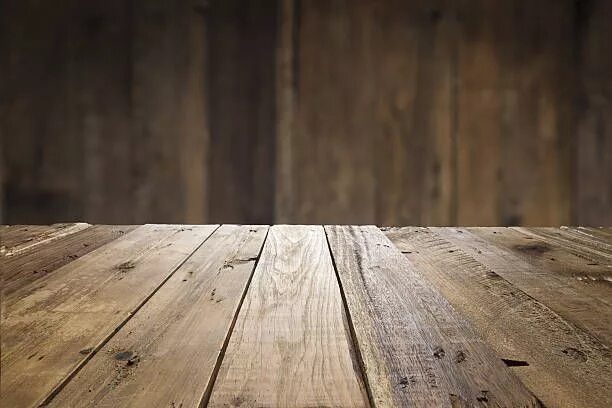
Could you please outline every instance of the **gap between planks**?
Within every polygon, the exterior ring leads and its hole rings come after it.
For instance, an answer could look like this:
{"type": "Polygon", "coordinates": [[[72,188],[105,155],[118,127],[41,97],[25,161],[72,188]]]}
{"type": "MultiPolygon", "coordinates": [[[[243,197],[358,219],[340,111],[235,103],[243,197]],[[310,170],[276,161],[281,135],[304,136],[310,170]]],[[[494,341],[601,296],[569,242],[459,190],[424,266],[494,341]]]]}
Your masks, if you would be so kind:
{"type": "Polygon", "coordinates": [[[116,333],[132,319],[135,315],[151,298],[174,274],[214,233],[221,226],[217,225],[213,231],[207,235],[205,239],[186,257],[151,291],[149,295],[144,298],[128,315],[118,326],[93,348],[93,350],[60,382],[42,401],[39,405],[42,406],[48,405],[51,401],[98,352],[116,333]]]}

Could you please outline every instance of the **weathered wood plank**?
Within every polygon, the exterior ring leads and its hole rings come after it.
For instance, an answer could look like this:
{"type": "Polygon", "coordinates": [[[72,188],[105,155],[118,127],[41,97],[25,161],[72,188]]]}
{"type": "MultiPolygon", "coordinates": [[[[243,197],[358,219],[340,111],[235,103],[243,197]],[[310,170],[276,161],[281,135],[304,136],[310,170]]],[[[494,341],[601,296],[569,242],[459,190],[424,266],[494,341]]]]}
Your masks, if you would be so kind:
{"type": "Polygon", "coordinates": [[[68,224],[57,224],[53,225],[2,225],[0,228],[0,247],[4,247],[5,250],[9,250],[13,247],[33,239],[35,236],[46,233],[59,225],[64,226],[68,224]]]}
{"type": "Polygon", "coordinates": [[[32,226],[28,225],[18,226],[8,226],[7,229],[2,231],[2,236],[0,240],[0,246],[4,247],[4,256],[12,256],[34,250],[38,246],[83,230],[91,226],[86,223],[74,223],[72,224],[56,224],[49,226],[32,226]]]}
{"type": "Polygon", "coordinates": [[[198,406],[220,363],[226,340],[245,292],[268,228],[264,226],[238,226],[224,225],[217,230],[172,276],[121,330],[105,345],[52,401],[51,407],[80,406],[146,407],[157,406],[194,407],[198,406]]]}
{"type": "Polygon", "coordinates": [[[66,236],[46,242],[42,245],[37,246],[35,251],[30,251],[5,258],[2,272],[4,279],[3,293],[5,299],[14,296],[22,297],[27,295],[27,290],[31,291],[36,286],[32,284],[68,263],[96,249],[118,237],[134,229],[134,226],[112,226],[96,225],[66,236]],[[29,288],[24,292],[25,287],[29,288]]]}
{"type": "Polygon", "coordinates": [[[193,226],[145,225],[99,249],[68,264],[39,281],[41,287],[26,296],[15,299],[9,299],[3,304],[1,365],[3,380],[0,387],[3,403],[8,406],[29,406],[42,401],[56,387],[80,369],[87,360],[90,353],[99,348],[186,259],[214,230],[215,226],[193,226]]]}
{"type": "Polygon", "coordinates": [[[589,239],[583,235],[573,233],[567,230],[555,228],[514,228],[519,232],[540,240],[545,241],[549,244],[560,248],[578,257],[582,258],[582,263],[592,266],[599,263],[605,265],[610,263],[612,259],[612,246],[607,243],[589,239]]]}
{"type": "Polygon", "coordinates": [[[408,261],[376,227],[327,226],[326,230],[352,322],[372,397],[377,406],[405,406],[442,407],[490,405],[507,407],[526,406],[540,406],[538,401],[479,336],[462,316],[456,312],[447,300],[424,279],[424,272],[408,261]]]}
{"type": "Polygon", "coordinates": [[[525,293],[542,303],[570,322],[593,335],[609,346],[612,345],[612,287],[605,279],[612,272],[604,266],[594,265],[567,252],[564,248],[545,240],[538,240],[509,228],[471,228],[465,229],[443,228],[431,228],[437,235],[459,247],[465,252],[525,293]]]}
{"type": "Polygon", "coordinates": [[[322,226],[274,226],[270,230],[259,262],[234,329],[212,392],[209,406],[281,406],[304,407],[322,406],[351,407],[367,405],[367,400],[351,350],[350,337],[344,318],[341,296],[322,226]]]}
{"type": "Polygon", "coordinates": [[[462,249],[426,229],[416,228],[399,228],[385,231],[394,243],[433,286],[442,293],[455,308],[470,320],[480,334],[503,358],[523,362],[525,366],[516,368],[515,372],[520,378],[546,406],[581,407],[609,407],[612,402],[612,393],[608,384],[612,374],[612,360],[609,348],[593,336],[567,321],[550,309],[510,283],[497,273],[476,260],[462,249]]]}

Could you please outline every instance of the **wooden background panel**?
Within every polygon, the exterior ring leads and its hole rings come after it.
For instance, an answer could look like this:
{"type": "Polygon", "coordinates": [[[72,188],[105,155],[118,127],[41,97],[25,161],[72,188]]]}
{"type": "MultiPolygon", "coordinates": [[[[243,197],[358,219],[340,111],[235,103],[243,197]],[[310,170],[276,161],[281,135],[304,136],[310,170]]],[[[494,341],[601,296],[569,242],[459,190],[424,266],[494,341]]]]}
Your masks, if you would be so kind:
{"type": "Polygon", "coordinates": [[[577,54],[578,68],[580,77],[576,111],[577,168],[575,192],[576,207],[575,212],[576,222],[582,224],[606,226],[612,226],[612,55],[609,51],[609,42],[612,37],[612,2],[601,0],[586,2],[578,2],[575,19],[578,35],[577,54]]]}
{"type": "Polygon", "coordinates": [[[211,152],[209,157],[210,175],[210,218],[226,222],[253,223],[270,223],[274,216],[274,191],[275,71],[275,55],[278,9],[276,0],[255,1],[227,0],[212,0],[206,10],[208,27],[208,98],[210,110],[211,152]]]}
{"type": "Polygon", "coordinates": [[[46,223],[81,220],[96,223],[139,223],[146,222],[333,223],[507,225],[610,224],[612,211],[611,124],[612,61],[605,50],[612,8],[606,0],[489,1],[359,0],[176,1],[66,1],[51,3],[10,0],[2,3],[0,38],[2,82],[0,92],[1,223],[46,223]]]}
{"type": "Polygon", "coordinates": [[[282,34],[297,36],[283,44],[294,45],[293,89],[295,105],[290,151],[292,163],[289,185],[294,195],[291,218],[299,222],[389,223],[450,222],[451,218],[451,73],[451,41],[452,15],[445,15],[444,2],[375,2],[316,1],[295,3],[297,29],[282,34]]]}

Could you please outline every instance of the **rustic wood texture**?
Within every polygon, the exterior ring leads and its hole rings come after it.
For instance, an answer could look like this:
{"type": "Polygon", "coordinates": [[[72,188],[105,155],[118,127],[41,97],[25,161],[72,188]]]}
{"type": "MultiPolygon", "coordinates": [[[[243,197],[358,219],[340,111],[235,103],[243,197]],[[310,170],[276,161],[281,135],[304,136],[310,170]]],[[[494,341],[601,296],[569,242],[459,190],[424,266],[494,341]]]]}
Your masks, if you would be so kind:
{"type": "MultiPolygon", "coordinates": [[[[606,279],[610,274],[610,268],[606,265],[599,265],[574,255],[567,246],[559,246],[547,239],[537,239],[509,228],[471,228],[467,229],[431,228],[437,235],[459,247],[466,253],[530,296],[544,304],[568,321],[592,334],[605,344],[612,346],[612,287],[606,279]],[[593,314],[593,310],[598,310],[598,314],[593,314]]],[[[612,258],[612,252],[607,258],[612,258]]]]}
{"type": "Polygon", "coordinates": [[[609,0],[543,0],[539,1],[437,0],[291,0],[65,1],[51,4],[33,0],[5,0],[0,15],[1,82],[0,87],[0,223],[45,223],[83,220],[94,223],[198,222],[311,222],[441,225],[610,225],[612,221],[612,59],[606,49],[612,11],[609,0]]]}
{"type": "Polygon", "coordinates": [[[173,275],[146,305],[101,348],[88,364],[53,400],[50,406],[94,406],[133,407],[170,406],[197,407],[207,387],[211,385],[235,317],[266,235],[267,227],[224,225],[217,230],[173,275]]]}
{"type": "MultiPolygon", "coordinates": [[[[6,299],[10,298],[13,292],[20,291],[26,286],[32,287],[34,283],[66,264],[90,252],[135,228],[131,226],[120,227],[96,225],[57,239],[52,239],[30,251],[8,255],[4,258],[2,272],[3,280],[3,295],[6,299]]],[[[24,296],[23,291],[19,296],[24,296]]]]}
{"type": "Polygon", "coordinates": [[[5,226],[0,232],[0,245],[3,249],[5,256],[13,256],[27,253],[36,250],[38,246],[69,235],[87,228],[91,225],[84,223],[75,223],[73,224],[57,224],[47,227],[18,225],[12,226],[5,226]]]}
{"type": "Polygon", "coordinates": [[[39,281],[40,287],[33,291],[28,290],[24,295],[2,300],[2,349],[1,364],[3,380],[0,387],[3,401],[7,406],[28,406],[40,402],[53,393],[53,389],[79,370],[89,358],[90,353],[99,348],[134,312],[214,230],[216,226],[181,226],[145,225],[101,248],[72,262],[39,281]]]}
{"type": "Polygon", "coordinates": [[[546,228],[378,228],[371,226],[322,226],[175,225],[116,226],[67,224],[48,226],[1,226],[0,231],[12,248],[32,241],[36,245],[12,256],[2,249],[3,281],[16,286],[2,291],[0,330],[0,406],[20,407],[49,406],[160,406],[181,407],[224,406],[487,406],[610,407],[612,392],[608,384],[612,374],[610,300],[612,229],[580,227],[546,228]],[[51,271],[30,282],[27,272],[34,266],[51,271]],[[85,228],[60,235],[76,225],[85,228]]]}
{"type": "MultiPolygon", "coordinates": [[[[556,313],[553,309],[559,309],[559,302],[550,306],[527,294],[520,286],[527,287],[524,277],[515,287],[510,281],[512,273],[503,261],[491,262],[491,268],[478,261],[476,256],[489,262],[494,255],[486,255],[490,247],[464,249],[439,236],[437,232],[422,228],[407,227],[387,230],[386,234],[435,289],[439,291],[450,303],[474,325],[480,335],[499,355],[510,363],[519,363],[514,372],[547,407],[608,407],[612,402],[612,392],[607,384],[612,375],[612,358],[609,345],[556,313]]],[[[599,315],[598,302],[593,302],[589,308],[593,316],[599,315]]],[[[527,289],[546,291],[545,283],[543,287],[531,287],[527,289]]],[[[572,299],[566,299],[567,304],[571,305],[572,299]]]]}
{"type": "Polygon", "coordinates": [[[209,406],[283,406],[302,407],[325,406],[348,407],[367,406],[367,399],[351,349],[350,336],[346,325],[340,292],[322,226],[272,226],[232,335],[214,386],[209,406]]]}
{"type": "Polygon", "coordinates": [[[326,230],[354,330],[368,384],[374,403],[379,406],[408,406],[431,407],[476,406],[483,402],[496,406],[510,407],[523,406],[540,406],[538,401],[471,327],[468,323],[435,288],[429,285],[422,271],[406,259],[377,227],[326,226],[326,230]]]}

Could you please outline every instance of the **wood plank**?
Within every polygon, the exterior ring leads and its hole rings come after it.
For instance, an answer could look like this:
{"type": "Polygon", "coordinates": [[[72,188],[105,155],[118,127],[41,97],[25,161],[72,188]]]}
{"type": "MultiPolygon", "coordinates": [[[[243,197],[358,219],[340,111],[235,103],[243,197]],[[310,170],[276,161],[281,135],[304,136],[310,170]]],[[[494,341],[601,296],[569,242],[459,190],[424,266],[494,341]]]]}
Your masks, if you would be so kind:
{"type": "Polygon", "coordinates": [[[290,86],[294,101],[294,112],[281,106],[281,124],[294,127],[284,136],[291,137],[290,146],[279,144],[281,154],[291,154],[291,164],[282,161],[281,169],[291,180],[277,184],[282,196],[291,194],[290,209],[283,208],[293,222],[381,223],[386,224],[423,223],[448,224],[452,219],[453,182],[452,95],[453,23],[452,0],[418,1],[334,1],[293,1],[294,15],[294,30],[281,33],[293,37],[293,71],[290,86]]]}
{"type": "Polygon", "coordinates": [[[377,227],[326,226],[328,238],[346,300],[373,401],[379,406],[407,406],[432,407],[477,406],[484,405],[508,407],[526,406],[535,407],[541,405],[463,318],[439,292],[424,279],[424,272],[406,259],[377,227]]]}
{"type": "Polygon", "coordinates": [[[519,289],[548,307],[567,320],[596,337],[605,344],[612,346],[612,286],[604,279],[610,275],[609,268],[597,265],[592,265],[548,241],[534,239],[509,228],[470,228],[466,229],[444,228],[430,228],[434,233],[455,245],[519,289]]]}
{"type": "Polygon", "coordinates": [[[9,226],[7,231],[3,231],[1,245],[6,248],[4,252],[5,256],[12,256],[35,250],[38,246],[83,230],[90,227],[90,224],[84,223],[73,223],[71,224],[56,224],[49,226],[9,226]]]}
{"type": "Polygon", "coordinates": [[[5,258],[2,273],[4,279],[3,294],[6,299],[14,297],[22,297],[36,288],[34,283],[68,263],[92,251],[135,228],[134,226],[114,226],[96,225],[85,229],[45,243],[36,247],[36,251],[28,251],[5,258]]]}
{"type": "Polygon", "coordinates": [[[252,281],[243,304],[212,392],[209,406],[281,406],[304,407],[324,406],[345,407],[367,406],[367,400],[352,353],[350,337],[345,320],[340,292],[322,226],[273,226],[270,231],[252,281]]]}
{"type": "Polygon", "coordinates": [[[55,227],[59,225],[63,226],[68,224],[56,224],[54,225],[2,225],[0,228],[0,246],[6,250],[33,239],[38,235],[43,234],[51,230],[55,227]]]}
{"type": "Polygon", "coordinates": [[[561,248],[570,253],[583,259],[581,263],[592,264],[599,264],[606,265],[611,263],[612,257],[612,245],[601,241],[590,239],[581,234],[576,234],[566,229],[550,228],[514,228],[518,231],[539,240],[545,241],[551,245],[561,248]]]}
{"type": "Polygon", "coordinates": [[[612,402],[612,395],[608,382],[612,375],[612,359],[609,348],[593,336],[582,330],[512,284],[494,271],[477,261],[468,253],[426,229],[418,228],[387,229],[386,233],[411,262],[436,289],[440,291],[457,310],[470,320],[484,339],[505,359],[523,362],[525,366],[515,368],[515,372],[542,402],[545,406],[582,407],[609,407],[612,402]]]}
{"type": "Polygon", "coordinates": [[[2,348],[1,365],[3,380],[1,386],[2,402],[8,406],[29,406],[42,401],[56,387],[80,369],[89,358],[89,354],[99,348],[120,327],[214,230],[217,226],[144,225],[103,247],[68,264],[39,281],[39,288],[26,296],[4,302],[2,321],[2,348]]]}
{"type": "Polygon", "coordinates": [[[132,156],[130,161],[132,186],[128,197],[133,198],[134,222],[150,222],[154,220],[165,222],[202,223],[208,219],[208,205],[214,197],[209,195],[209,161],[213,156],[209,150],[209,132],[206,79],[207,71],[207,39],[205,16],[207,2],[202,0],[182,0],[169,2],[164,0],[135,0],[129,4],[131,20],[130,43],[130,70],[131,76],[126,93],[131,109],[132,156]]]}
{"type": "Polygon", "coordinates": [[[271,223],[274,218],[275,146],[275,57],[277,29],[278,0],[207,0],[206,18],[209,112],[211,144],[210,164],[211,219],[226,222],[251,223],[271,223]],[[239,194],[242,198],[237,200],[239,194]]]}
{"type": "Polygon", "coordinates": [[[146,407],[157,406],[194,407],[198,406],[220,363],[231,328],[246,290],[268,229],[264,226],[238,226],[224,225],[217,230],[173,275],[138,312],[87,364],[52,401],[50,407],[81,406],[146,407]]]}
{"type": "Polygon", "coordinates": [[[462,225],[535,225],[568,223],[571,215],[572,183],[573,106],[572,91],[572,49],[566,45],[573,41],[572,33],[573,4],[569,2],[534,2],[527,0],[518,0],[510,2],[493,2],[486,0],[458,1],[458,31],[457,144],[458,216],[456,222],[462,225]]]}
{"type": "Polygon", "coordinates": [[[574,131],[575,169],[574,180],[575,223],[583,225],[600,226],[612,226],[612,55],[609,51],[609,40],[612,36],[612,26],[609,19],[612,14],[612,3],[608,0],[593,0],[586,2],[577,2],[574,27],[575,46],[576,92],[574,112],[574,131]]]}

